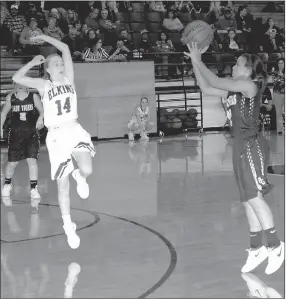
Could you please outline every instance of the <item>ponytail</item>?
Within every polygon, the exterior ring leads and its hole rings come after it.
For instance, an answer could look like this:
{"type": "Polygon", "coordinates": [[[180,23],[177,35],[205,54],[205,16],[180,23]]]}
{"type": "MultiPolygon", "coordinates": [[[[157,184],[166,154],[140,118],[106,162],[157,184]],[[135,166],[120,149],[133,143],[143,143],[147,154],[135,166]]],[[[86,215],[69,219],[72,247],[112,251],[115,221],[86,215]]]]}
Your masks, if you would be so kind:
{"type": "Polygon", "coordinates": [[[262,95],[267,85],[268,81],[268,75],[266,71],[263,63],[261,59],[258,55],[252,54],[254,55],[248,54],[247,53],[245,54],[241,55],[245,57],[247,61],[246,64],[247,67],[251,68],[252,72],[251,75],[251,79],[253,80],[257,80],[257,83],[259,90],[260,95],[262,95]]]}
{"type": "Polygon", "coordinates": [[[263,94],[266,87],[268,83],[268,75],[265,69],[265,67],[260,57],[256,55],[252,55],[253,66],[251,67],[253,68],[252,79],[257,79],[259,88],[259,91],[261,95],[263,94]]]}

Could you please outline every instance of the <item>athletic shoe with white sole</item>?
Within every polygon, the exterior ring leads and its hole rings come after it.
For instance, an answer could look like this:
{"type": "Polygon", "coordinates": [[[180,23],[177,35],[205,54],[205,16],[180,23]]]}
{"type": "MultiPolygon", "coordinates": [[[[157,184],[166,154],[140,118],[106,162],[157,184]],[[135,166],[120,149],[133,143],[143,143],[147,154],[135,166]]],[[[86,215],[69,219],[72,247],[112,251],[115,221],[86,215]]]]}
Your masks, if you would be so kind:
{"type": "Polygon", "coordinates": [[[148,141],[149,139],[148,135],[145,133],[141,135],[140,141],[148,141]]]}
{"type": "Polygon", "coordinates": [[[2,190],[2,197],[10,197],[12,189],[12,184],[4,184],[2,190]]]}
{"type": "Polygon", "coordinates": [[[259,279],[253,274],[249,273],[244,273],[243,272],[242,277],[247,284],[247,285],[249,289],[249,297],[252,298],[282,298],[282,297],[275,289],[271,288],[266,285],[259,279]]]}
{"type": "Polygon", "coordinates": [[[37,187],[33,188],[30,190],[30,192],[31,199],[39,199],[37,200],[41,199],[41,197],[38,191],[37,187]]]}
{"type": "Polygon", "coordinates": [[[272,274],[278,270],[282,265],[284,261],[285,257],[285,246],[284,242],[281,241],[279,246],[275,248],[269,248],[268,253],[268,264],[265,270],[265,273],[268,275],[272,274]]]}
{"type": "Polygon", "coordinates": [[[5,198],[2,194],[2,200],[3,204],[7,207],[11,207],[12,205],[12,200],[10,196],[6,197],[5,198]]]}
{"type": "Polygon", "coordinates": [[[267,259],[269,253],[266,247],[264,246],[259,247],[261,248],[255,249],[249,249],[245,250],[248,252],[248,257],[246,262],[244,266],[242,267],[241,272],[244,273],[250,272],[260,265],[263,261],[267,259]]]}
{"type": "Polygon", "coordinates": [[[76,224],[72,222],[68,225],[64,225],[63,227],[66,235],[67,235],[67,239],[69,246],[73,249],[77,249],[79,247],[80,243],[80,239],[79,237],[76,233],[76,224]]]}
{"type": "Polygon", "coordinates": [[[130,132],[131,133],[128,133],[129,142],[130,141],[134,141],[134,134],[130,132]]]}
{"type": "Polygon", "coordinates": [[[89,185],[87,183],[85,178],[80,175],[79,170],[80,169],[75,169],[72,173],[73,178],[74,178],[77,183],[77,192],[82,199],[87,199],[89,195],[89,185]]]}

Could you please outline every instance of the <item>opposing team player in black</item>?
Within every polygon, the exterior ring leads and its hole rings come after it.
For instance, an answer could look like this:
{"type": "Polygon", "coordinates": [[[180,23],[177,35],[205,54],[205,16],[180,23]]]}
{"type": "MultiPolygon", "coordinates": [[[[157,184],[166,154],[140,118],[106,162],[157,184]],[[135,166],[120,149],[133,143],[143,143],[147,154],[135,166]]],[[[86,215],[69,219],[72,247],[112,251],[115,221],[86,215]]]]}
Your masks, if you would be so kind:
{"type": "Polygon", "coordinates": [[[281,242],[277,236],[272,212],[264,199],[264,195],[268,193],[272,188],[267,179],[267,169],[269,161],[270,151],[268,143],[259,132],[261,99],[267,83],[267,74],[264,70],[262,62],[257,55],[243,54],[237,59],[237,62],[232,71],[232,78],[228,79],[219,78],[208,69],[201,60],[201,54],[208,49],[199,50],[196,44],[192,44],[192,47],[189,46],[190,53],[184,53],[192,59],[195,74],[203,92],[207,94],[224,98],[226,102],[226,112],[229,122],[231,133],[233,140],[233,166],[234,172],[240,193],[241,200],[245,209],[250,231],[250,247],[248,250],[248,258],[241,270],[244,273],[252,271],[265,260],[268,259],[268,264],[265,270],[265,274],[271,274],[277,271],[283,263],[284,259],[284,242],[281,242]],[[262,243],[262,233],[265,234],[267,242],[267,249],[262,243]]]}
{"type": "Polygon", "coordinates": [[[40,145],[40,139],[38,131],[44,126],[43,121],[43,107],[39,97],[37,94],[31,92],[28,88],[18,84],[15,84],[15,92],[7,95],[5,103],[1,113],[1,125],[0,130],[1,138],[3,138],[3,128],[7,115],[11,110],[11,125],[8,136],[8,162],[5,171],[5,182],[2,191],[2,197],[4,204],[11,205],[12,203],[10,196],[12,188],[12,178],[16,166],[19,161],[26,159],[28,163],[29,169],[31,190],[30,193],[32,206],[35,206],[35,202],[39,201],[41,198],[37,188],[38,172],[38,167],[37,162],[40,145]]]}

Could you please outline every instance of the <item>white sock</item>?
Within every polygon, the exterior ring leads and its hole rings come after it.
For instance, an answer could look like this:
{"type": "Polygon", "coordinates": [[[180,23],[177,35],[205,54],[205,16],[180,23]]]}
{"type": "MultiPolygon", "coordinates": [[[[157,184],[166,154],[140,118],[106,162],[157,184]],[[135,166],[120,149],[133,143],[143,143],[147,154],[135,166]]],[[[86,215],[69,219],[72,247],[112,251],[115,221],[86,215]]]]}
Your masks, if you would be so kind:
{"type": "Polygon", "coordinates": [[[63,219],[64,226],[69,225],[72,223],[71,219],[70,214],[66,215],[62,215],[62,219],[63,219]]]}

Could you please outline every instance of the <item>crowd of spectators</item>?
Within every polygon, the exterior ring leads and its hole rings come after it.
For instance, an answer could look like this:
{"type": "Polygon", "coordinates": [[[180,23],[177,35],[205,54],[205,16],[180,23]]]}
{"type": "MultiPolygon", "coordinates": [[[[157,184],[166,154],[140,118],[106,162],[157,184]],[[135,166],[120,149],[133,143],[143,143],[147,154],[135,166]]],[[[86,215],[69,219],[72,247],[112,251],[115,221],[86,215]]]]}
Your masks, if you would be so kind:
{"type": "MultiPolygon", "coordinates": [[[[187,23],[193,20],[200,19],[209,23],[215,32],[215,38],[208,51],[217,53],[214,56],[221,72],[224,63],[233,57],[233,52],[246,51],[260,54],[264,61],[273,60],[284,58],[285,42],[284,28],[279,28],[275,22],[275,15],[264,24],[261,18],[254,19],[247,6],[239,6],[233,1],[174,1],[73,1],[69,2],[53,1],[24,1],[18,2],[0,1],[1,15],[0,20],[1,44],[6,43],[11,54],[35,55],[40,54],[46,56],[53,53],[57,50],[45,44],[31,42],[30,38],[42,33],[63,41],[69,46],[74,60],[79,61],[105,61],[109,60],[150,59],[149,53],[154,53],[151,58],[163,64],[157,68],[158,73],[163,76],[180,73],[180,68],[170,67],[163,65],[172,62],[186,62],[184,57],[179,58],[171,53],[184,51],[185,47],[180,40],[180,34],[187,23]],[[138,13],[142,18],[152,12],[157,12],[162,21],[161,23],[135,22],[129,26],[128,22],[122,21],[122,14],[130,14],[136,12],[134,7],[139,7],[138,13]],[[229,53],[225,55],[219,55],[223,52],[229,53]],[[41,8],[41,3],[45,4],[41,8]],[[139,51],[143,55],[138,55],[139,51]],[[188,20],[184,19],[187,15],[188,20]]],[[[280,7],[271,2],[265,6],[264,11],[279,11],[280,7]]]]}

